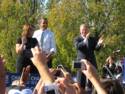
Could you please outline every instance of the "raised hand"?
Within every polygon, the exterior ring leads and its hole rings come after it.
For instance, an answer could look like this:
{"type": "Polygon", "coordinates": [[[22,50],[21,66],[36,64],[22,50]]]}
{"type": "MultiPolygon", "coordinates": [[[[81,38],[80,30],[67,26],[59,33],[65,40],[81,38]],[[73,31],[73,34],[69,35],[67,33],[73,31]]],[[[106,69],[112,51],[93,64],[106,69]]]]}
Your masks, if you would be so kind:
{"type": "Polygon", "coordinates": [[[98,41],[98,45],[102,45],[104,40],[103,37],[100,37],[98,41]]]}
{"type": "Polygon", "coordinates": [[[46,55],[43,51],[42,53],[41,49],[37,46],[31,49],[33,56],[31,59],[33,63],[36,67],[37,68],[42,79],[45,84],[47,83],[48,84],[53,83],[54,79],[53,80],[53,75],[51,74],[50,73],[48,68],[46,64],[47,60],[46,55]]]}
{"type": "Polygon", "coordinates": [[[90,32],[88,32],[86,36],[87,40],[89,38],[90,34],[90,32]]]}
{"type": "Polygon", "coordinates": [[[82,71],[86,76],[92,83],[97,91],[98,94],[107,94],[104,88],[103,87],[102,83],[100,82],[99,77],[97,74],[96,69],[95,70],[94,66],[91,65],[90,62],[86,61],[88,60],[82,59],[81,62],[85,64],[86,68],[87,69],[83,69],[81,68],[82,71]]]}
{"type": "Polygon", "coordinates": [[[42,53],[41,49],[37,46],[31,49],[33,56],[34,57],[30,59],[32,60],[34,65],[37,67],[38,64],[41,63],[45,64],[47,61],[46,55],[43,51],[42,53]]]}
{"type": "Polygon", "coordinates": [[[30,65],[28,66],[25,68],[24,67],[20,78],[20,84],[25,85],[29,77],[30,69],[30,65]]]}
{"type": "Polygon", "coordinates": [[[88,79],[91,79],[93,77],[97,77],[97,76],[96,72],[97,74],[96,70],[93,65],[89,64],[91,63],[85,59],[83,59],[80,61],[84,64],[81,65],[85,65],[81,67],[82,72],[85,74],[88,79]]]}

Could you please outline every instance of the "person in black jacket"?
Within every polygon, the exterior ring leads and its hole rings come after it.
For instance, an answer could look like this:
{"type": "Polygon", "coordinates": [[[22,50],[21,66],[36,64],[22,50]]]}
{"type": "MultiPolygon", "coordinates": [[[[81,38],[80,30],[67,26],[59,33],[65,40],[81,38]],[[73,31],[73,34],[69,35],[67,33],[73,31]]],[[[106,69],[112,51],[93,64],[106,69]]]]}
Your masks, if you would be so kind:
{"type": "MultiPolygon", "coordinates": [[[[75,38],[75,42],[74,42],[76,50],[77,50],[77,61],[80,61],[82,59],[86,59],[90,62],[91,62],[94,67],[97,68],[96,60],[94,52],[95,50],[99,50],[102,45],[103,41],[102,37],[99,38],[95,37],[91,37],[90,34],[87,24],[81,24],[80,27],[80,34],[79,36],[75,38]]],[[[86,77],[80,72],[78,72],[78,75],[81,75],[78,80],[80,81],[82,87],[85,88],[86,81],[86,77]]],[[[91,84],[87,84],[89,85],[90,88],[91,86],[91,84]]]]}

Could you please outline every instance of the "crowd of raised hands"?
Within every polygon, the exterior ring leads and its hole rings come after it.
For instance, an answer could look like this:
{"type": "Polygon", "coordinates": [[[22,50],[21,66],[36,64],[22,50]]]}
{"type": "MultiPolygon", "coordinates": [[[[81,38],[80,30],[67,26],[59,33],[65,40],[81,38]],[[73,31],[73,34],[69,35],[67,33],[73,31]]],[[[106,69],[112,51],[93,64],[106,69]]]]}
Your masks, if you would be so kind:
{"type": "MultiPolygon", "coordinates": [[[[5,76],[4,63],[2,57],[0,57],[0,72],[1,70],[0,77],[0,94],[86,94],[85,93],[84,89],[83,91],[82,89],[78,83],[73,81],[70,73],[65,70],[66,69],[61,68],[60,70],[62,74],[58,77],[55,77],[55,75],[57,72],[57,70],[51,69],[48,68],[46,62],[47,62],[47,58],[45,54],[41,50],[38,46],[35,47],[31,49],[33,56],[31,59],[34,65],[35,65],[39,72],[40,76],[40,78],[33,91],[27,91],[31,93],[9,93],[13,90],[11,88],[8,92],[5,93],[6,89],[5,84],[5,76]],[[49,92],[46,90],[50,90],[49,92]]],[[[97,93],[98,94],[110,94],[105,88],[101,82],[96,70],[91,64],[90,62],[84,59],[82,59],[81,62],[83,63],[81,69],[81,70],[89,80],[90,80],[94,87],[97,93]]],[[[30,72],[30,66],[26,66],[28,67],[24,68],[21,76],[19,80],[13,82],[12,85],[16,85],[21,87],[22,90],[26,89],[26,86],[25,86],[27,79],[28,81],[28,76],[30,72]]],[[[110,93],[113,94],[119,94],[117,93],[110,93]]]]}
{"type": "MultiPolygon", "coordinates": [[[[34,47],[36,48],[32,48],[31,50],[33,54],[33,58],[32,59],[33,63],[37,68],[40,74],[41,78],[36,86],[36,88],[35,88],[33,93],[36,94],[45,94],[44,87],[46,87],[46,85],[50,85],[50,84],[58,86],[56,87],[57,89],[56,93],[61,94],[83,94],[84,91],[81,88],[79,84],[74,82],[71,78],[71,77],[70,73],[69,73],[63,69],[61,69],[62,75],[61,77],[57,77],[55,80],[54,73],[54,72],[49,70],[47,66],[46,65],[47,60],[45,55],[44,52],[43,52],[38,48],[40,47],[34,47]]],[[[98,93],[99,94],[107,94],[99,80],[99,78],[97,74],[96,70],[87,60],[84,59],[80,61],[87,67],[85,68],[81,68],[82,71],[86,76],[92,83],[96,89],[98,93]]]]}

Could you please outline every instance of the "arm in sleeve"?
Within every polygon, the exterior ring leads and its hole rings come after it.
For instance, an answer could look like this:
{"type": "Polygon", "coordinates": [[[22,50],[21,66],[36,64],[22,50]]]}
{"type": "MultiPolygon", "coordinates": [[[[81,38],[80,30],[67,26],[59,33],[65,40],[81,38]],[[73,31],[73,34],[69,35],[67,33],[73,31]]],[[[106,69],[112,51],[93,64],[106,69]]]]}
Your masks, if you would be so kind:
{"type": "Polygon", "coordinates": [[[97,44],[95,48],[95,50],[99,51],[100,50],[102,46],[98,44],[97,44]]]}
{"type": "Polygon", "coordinates": [[[18,38],[16,45],[16,53],[19,54],[24,50],[25,46],[25,44],[22,44],[21,38],[18,38]]]}
{"type": "Polygon", "coordinates": [[[84,49],[82,48],[86,47],[86,42],[85,44],[84,40],[82,40],[77,37],[74,41],[75,48],[80,49],[84,49]]]}
{"type": "Polygon", "coordinates": [[[50,39],[50,44],[51,50],[50,48],[50,53],[56,53],[56,46],[54,34],[52,32],[51,41],[50,39]]]}
{"type": "Polygon", "coordinates": [[[103,36],[95,38],[97,41],[96,45],[97,44],[96,46],[97,50],[104,46],[103,43],[104,40],[103,37],[103,36]]]}
{"type": "Polygon", "coordinates": [[[36,32],[35,30],[32,36],[32,38],[36,38],[36,32]]]}
{"type": "Polygon", "coordinates": [[[98,44],[98,39],[100,38],[94,38],[95,50],[99,51],[101,49],[102,45],[98,44]]]}

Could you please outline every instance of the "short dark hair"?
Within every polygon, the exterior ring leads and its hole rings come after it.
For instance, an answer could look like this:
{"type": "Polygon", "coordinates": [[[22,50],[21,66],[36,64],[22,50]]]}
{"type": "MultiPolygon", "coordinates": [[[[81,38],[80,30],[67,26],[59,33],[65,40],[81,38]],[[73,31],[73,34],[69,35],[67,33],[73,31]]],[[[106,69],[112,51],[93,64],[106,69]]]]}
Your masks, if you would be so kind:
{"type": "Polygon", "coordinates": [[[38,21],[39,25],[43,19],[44,20],[48,22],[48,19],[45,17],[40,17],[40,19],[38,21]]]}

